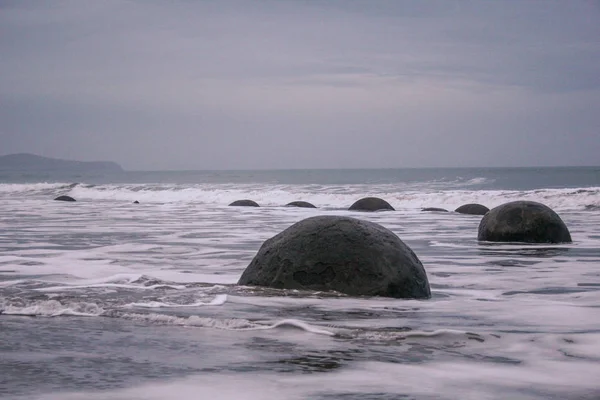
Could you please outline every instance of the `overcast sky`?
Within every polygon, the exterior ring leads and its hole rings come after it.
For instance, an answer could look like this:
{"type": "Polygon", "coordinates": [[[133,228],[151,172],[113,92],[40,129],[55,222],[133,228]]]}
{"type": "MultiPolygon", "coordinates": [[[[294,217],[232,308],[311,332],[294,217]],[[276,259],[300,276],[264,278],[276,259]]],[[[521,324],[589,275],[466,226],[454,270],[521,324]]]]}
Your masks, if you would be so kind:
{"type": "Polygon", "coordinates": [[[420,1],[404,0],[136,1],[0,1],[0,154],[28,152],[56,158],[117,161],[126,169],[365,168],[382,167],[600,165],[600,1],[590,0],[420,1]]]}

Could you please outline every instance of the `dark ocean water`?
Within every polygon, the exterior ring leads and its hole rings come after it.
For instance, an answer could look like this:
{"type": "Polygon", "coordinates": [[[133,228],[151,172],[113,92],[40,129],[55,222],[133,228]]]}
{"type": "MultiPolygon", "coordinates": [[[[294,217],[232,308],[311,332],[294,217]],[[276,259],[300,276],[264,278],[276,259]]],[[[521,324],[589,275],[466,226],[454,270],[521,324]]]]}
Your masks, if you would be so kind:
{"type": "Polygon", "coordinates": [[[0,182],[7,183],[66,182],[84,182],[89,184],[152,183],[174,184],[226,184],[231,183],[246,184],[250,183],[307,185],[312,184],[334,185],[361,184],[409,184],[413,183],[434,184],[456,184],[478,189],[527,190],[545,188],[565,188],[594,187],[598,185],[600,180],[600,167],[530,167],[526,168],[424,168],[402,169],[347,169],[283,170],[205,171],[128,171],[116,173],[95,173],[82,174],[63,172],[53,172],[41,174],[6,172],[0,171],[0,182]]]}
{"type": "Polygon", "coordinates": [[[600,167],[576,168],[349,170],[133,172],[108,175],[40,174],[0,173],[0,398],[14,399],[592,399],[600,398],[600,213],[600,167]],[[416,252],[427,270],[433,298],[421,301],[378,298],[357,298],[334,294],[245,288],[235,284],[263,241],[301,219],[316,215],[347,215],[376,222],[393,231],[416,252]],[[475,240],[480,217],[451,213],[423,213],[421,207],[441,207],[452,210],[464,203],[477,202],[492,207],[517,199],[537,200],[553,208],[569,227],[574,243],[557,245],[485,245],[475,240]],[[357,198],[374,195],[388,200],[397,211],[365,214],[346,210],[357,198]],[[261,208],[228,208],[230,201],[245,198],[256,200],[261,208]],[[292,209],[281,206],[296,199],[313,202],[318,209],[292,209]],[[76,204],[50,201],[63,193],[77,198],[76,204]]]}

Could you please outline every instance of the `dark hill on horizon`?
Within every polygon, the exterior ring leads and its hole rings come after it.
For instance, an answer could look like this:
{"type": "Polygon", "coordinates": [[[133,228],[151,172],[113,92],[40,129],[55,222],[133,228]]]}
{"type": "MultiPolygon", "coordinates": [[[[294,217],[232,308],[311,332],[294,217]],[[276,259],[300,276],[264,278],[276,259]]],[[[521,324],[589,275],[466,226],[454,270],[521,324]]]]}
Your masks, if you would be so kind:
{"type": "Polygon", "coordinates": [[[56,171],[97,172],[119,172],[123,171],[122,167],[117,163],[108,161],[97,161],[91,162],[66,160],[50,158],[26,153],[20,153],[0,156],[0,170],[7,171],[37,171],[41,172],[56,171]]]}

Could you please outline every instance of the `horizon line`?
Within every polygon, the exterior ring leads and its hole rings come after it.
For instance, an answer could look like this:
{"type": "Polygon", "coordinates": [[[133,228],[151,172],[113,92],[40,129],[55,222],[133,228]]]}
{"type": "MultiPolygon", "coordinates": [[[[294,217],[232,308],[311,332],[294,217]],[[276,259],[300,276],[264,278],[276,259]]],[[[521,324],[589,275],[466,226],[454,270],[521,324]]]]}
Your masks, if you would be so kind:
{"type": "Polygon", "coordinates": [[[220,168],[212,169],[208,168],[200,169],[124,169],[123,172],[238,172],[293,171],[349,171],[372,170],[403,170],[426,169],[533,169],[538,168],[542,169],[555,168],[600,168],[600,165],[541,165],[537,166],[489,166],[485,167],[479,166],[446,166],[408,167],[353,167],[349,168],[345,167],[335,168],[330,167],[326,168],[250,168],[232,169],[220,168]]]}

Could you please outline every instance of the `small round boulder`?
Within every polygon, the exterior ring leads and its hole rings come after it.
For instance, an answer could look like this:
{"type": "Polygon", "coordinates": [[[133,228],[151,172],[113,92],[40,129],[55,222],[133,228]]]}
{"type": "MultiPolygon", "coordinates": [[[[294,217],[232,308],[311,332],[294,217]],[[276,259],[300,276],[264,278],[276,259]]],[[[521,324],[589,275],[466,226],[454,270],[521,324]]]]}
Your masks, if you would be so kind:
{"type": "Polygon", "coordinates": [[[304,201],[294,201],[287,204],[286,203],[286,207],[291,207],[310,208],[315,208],[317,207],[308,202],[304,201]]]}
{"type": "Polygon", "coordinates": [[[259,204],[251,200],[238,200],[233,202],[228,206],[238,206],[255,207],[259,207],[259,204]]]}
{"type": "Polygon", "coordinates": [[[327,291],[335,291],[350,295],[379,296],[398,298],[427,298],[431,296],[429,284],[425,269],[413,251],[392,232],[379,224],[348,217],[336,216],[318,216],[305,219],[291,226],[275,236],[265,241],[238,281],[238,285],[259,286],[274,288],[327,291]]]}
{"type": "Polygon", "coordinates": [[[490,209],[480,204],[466,204],[459,207],[455,210],[455,212],[463,214],[476,215],[485,215],[489,210],[490,209]]]}
{"type": "Polygon", "coordinates": [[[73,202],[77,201],[73,198],[69,196],[65,195],[62,195],[54,199],[56,201],[61,201],[73,202]]]}
{"type": "Polygon", "coordinates": [[[572,241],[570,233],[567,227],[560,217],[551,209],[544,204],[528,201],[515,201],[495,207],[482,218],[478,230],[478,241],[507,242],[546,243],[563,243],[572,241]]]}
{"type": "Polygon", "coordinates": [[[448,210],[442,208],[432,207],[428,207],[426,208],[422,208],[421,212],[422,211],[427,212],[448,212],[448,210]]]}
{"type": "Polygon", "coordinates": [[[385,211],[387,210],[394,211],[396,210],[386,201],[380,198],[374,197],[367,197],[359,200],[350,206],[349,211],[385,211]]]}

